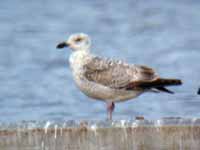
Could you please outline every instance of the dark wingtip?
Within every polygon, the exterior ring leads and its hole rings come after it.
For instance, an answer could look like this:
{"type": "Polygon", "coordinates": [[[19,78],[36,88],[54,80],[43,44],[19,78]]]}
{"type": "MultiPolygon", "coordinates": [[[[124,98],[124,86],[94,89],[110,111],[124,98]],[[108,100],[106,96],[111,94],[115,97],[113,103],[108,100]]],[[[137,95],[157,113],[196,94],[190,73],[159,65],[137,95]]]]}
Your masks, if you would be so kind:
{"type": "Polygon", "coordinates": [[[181,80],[179,79],[168,79],[171,80],[171,84],[174,85],[182,85],[183,84],[181,80]]]}
{"type": "Polygon", "coordinates": [[[59,43],[56,47],[58,49],[60,49],[68,46],[69,45],[65,42],[63,42],[59,43]]]}
{"type": "Polygon", "coordinates": [[[200,89],[199,87],[197,94],[200,95],[200,89]]]}
{"type": "Polygon", "coordinates": [[[177,80],[177,84],[180,85],[182,85],[183,84],[181,80],[177,80]]]}
{"type": "Polygon", "coordinates": [[[157,90],[171,94],[174,94],[174,92],[164,87],[156,87],[157,90]]]}

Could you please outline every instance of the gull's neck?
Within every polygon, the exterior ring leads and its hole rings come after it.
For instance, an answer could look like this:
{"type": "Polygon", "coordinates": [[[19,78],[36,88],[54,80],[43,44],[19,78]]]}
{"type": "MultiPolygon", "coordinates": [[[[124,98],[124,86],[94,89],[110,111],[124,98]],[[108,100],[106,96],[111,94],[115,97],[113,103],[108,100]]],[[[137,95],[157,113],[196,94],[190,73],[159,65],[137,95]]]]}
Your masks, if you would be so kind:
{"type": "Polygon", "coordinates": [[[89,50],[89,49],[87,50],[78,50],[71,53],[73,54],[71,54],[69,59],[70,65],[73,71],[74,70],[78,70],[84,66],[92,56],[92,55],[89,50]]]}
{"type": "Polygon", "coordinates": [[[83,57],[87,56],[91,54],[89,49],[81,49],[83,50],[79,50],[73,51],[71,55],[80,56],[78,57],[83,57]]]}

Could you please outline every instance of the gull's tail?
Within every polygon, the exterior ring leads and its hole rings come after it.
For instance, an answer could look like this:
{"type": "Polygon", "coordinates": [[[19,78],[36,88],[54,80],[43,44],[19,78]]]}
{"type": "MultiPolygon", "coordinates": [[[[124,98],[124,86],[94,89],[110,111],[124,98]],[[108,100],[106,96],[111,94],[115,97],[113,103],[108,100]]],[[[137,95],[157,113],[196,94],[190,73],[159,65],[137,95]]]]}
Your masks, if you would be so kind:
{"type": "Polygon", "coordinates": [[[153,89],[153,88],[158,90],[161,91],[169,93],[174,93],[166,88],[164,87],[166,86],[170,86],[181,85],[182,83],[182,81],[178,79],[170,79],[160,78],[156,78],[158,79],[147,81],[136,81],[131,83],[125,87],[127,90],[138,89],[136,88],[149,89],[153,89]]]}

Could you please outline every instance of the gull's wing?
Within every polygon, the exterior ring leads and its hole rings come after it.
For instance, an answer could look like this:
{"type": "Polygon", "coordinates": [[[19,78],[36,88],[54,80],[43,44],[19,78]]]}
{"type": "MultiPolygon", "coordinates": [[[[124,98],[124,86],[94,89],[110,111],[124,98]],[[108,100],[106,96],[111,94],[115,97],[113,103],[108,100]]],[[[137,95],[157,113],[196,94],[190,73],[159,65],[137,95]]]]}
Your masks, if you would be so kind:
{"type": "Polygon", "coordinates": [[[155,79],[157,76],[154,71],[154,70],[145,66],[134,65],[130,65],[126,63],[119,61],[111,60],[107,59],[103,59],[99,57],[93,57],[88,63],[84,65],[85,74],[84,74],[86,78],[90,81],[107,86],[113,88],[121,88],[125,87],[131,83],[137,81],[135,82],[144,81],[149,81],[155,79]]]}

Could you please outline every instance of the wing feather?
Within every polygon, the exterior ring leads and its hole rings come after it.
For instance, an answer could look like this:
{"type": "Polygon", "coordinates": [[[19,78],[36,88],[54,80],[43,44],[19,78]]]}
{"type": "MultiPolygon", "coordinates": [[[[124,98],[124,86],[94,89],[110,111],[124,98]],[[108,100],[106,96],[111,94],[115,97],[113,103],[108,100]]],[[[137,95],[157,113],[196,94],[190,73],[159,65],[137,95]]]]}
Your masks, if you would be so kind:
{"type": "Polygon", "coordinates": [[[121,61],[112,60],[108,59],[103,59],[99,57],[94,57],[84,66],[85,74],[84,74],[86,78],[90,81],[95,82],[99,84],[113,88],[119,88],[124,87],[130,83],[134,81],[141,81],[151,80],[155,78],[156,77],[155,73],[152,69],[145,66],[134,65],[130,65],[121,61]]]}

